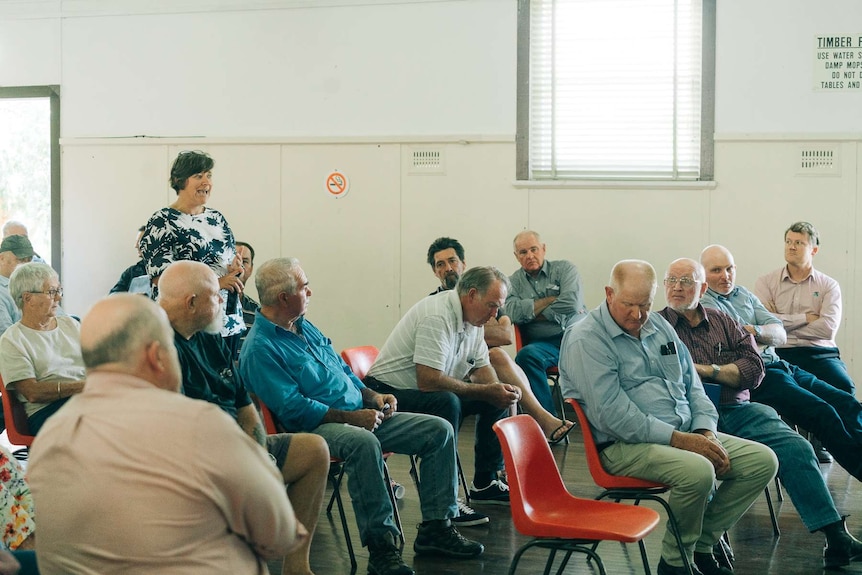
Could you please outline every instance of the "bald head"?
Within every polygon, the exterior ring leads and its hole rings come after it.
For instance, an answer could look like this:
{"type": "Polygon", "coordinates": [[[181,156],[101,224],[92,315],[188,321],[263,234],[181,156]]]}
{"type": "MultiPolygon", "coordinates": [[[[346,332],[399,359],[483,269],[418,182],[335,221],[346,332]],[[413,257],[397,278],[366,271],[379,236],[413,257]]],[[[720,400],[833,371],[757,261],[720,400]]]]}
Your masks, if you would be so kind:
{"type": "Polygon", "coordinates": [[[118,294],[98,301],[81,322],[81,346],[83,359],[87,370],[124,373],[137,376],[163,389],[178,391],[181,380],[177,355],[173,342],[173,334],[164,311],[148,299],[137,294],[118,294]]]}
{"type": "Polygon", "coordinates": [[[715,244],[706,247],[701,254],[700,260],[705,272],[705,276],[708,287],[719,294],[726,295],[730,293],[735,287],[735,282],[736,268],[733,256],[729,250],[723,246],[715,244]]]}
{"type": "Polygon", "coordinates": [[[159,304],[167,313],[170,322],[174,329],[188,339],[199,331],[218,332],[222,322],[222,300],[219,294],[219,286],[217,276],[207,265],[194,261],[185,260],[172,263],[159,278],[159,304]]]}
{"type": "Polygon", "coordinates": [[[640,260],[624,260],[617,263],[612,269],[609,284],[605,289],[607,306],[611,316],[620,328],[633,337],[639,338],[641,327],[647,322],[654,297],[656,288],[656,277],[654,268],[647,262],[640,260]]]}

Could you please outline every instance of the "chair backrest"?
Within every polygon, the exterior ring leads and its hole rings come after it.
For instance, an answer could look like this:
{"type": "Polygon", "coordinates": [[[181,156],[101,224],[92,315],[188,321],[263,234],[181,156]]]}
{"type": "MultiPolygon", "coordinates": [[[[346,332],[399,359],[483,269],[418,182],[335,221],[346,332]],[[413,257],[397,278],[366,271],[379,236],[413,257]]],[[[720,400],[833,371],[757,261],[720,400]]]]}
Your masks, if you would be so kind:
{"type": "Polygon", "coordinates": [[[516,351],[519,351],[523,346],[523,340],[520,328],[517,324],[513,324],[515,344],[516,351]]]}
{"type": "Polygon", "coordinates": [[[21,445],[29,447],[32,443],[35,436],[29,433],[29,427],[26,412],[23,404],[18,400],[16,392],[7,389],[0,378],[0,395],[2,395],[3,410],[7,432],[7,436],[10,442],[15,445],[21,445]]]}
{"type": "Polygon", "coordinates": [[[341,353],[342,358],[360,380],[364,378],[380,352],[375,346],[361,346],[344,349],[341,353]]]}
{"type": "Polygon", "coordinates": [[[606,489],[619,488],[648,488],[661,487],[662,484],[631,477],[612,475],[605,470],[601,462],[600,453],[597,447],[589,422],[581,405],[574,398],[567,398],[566,402],[572,407],[577,417],[582,433],[584,448],[589,470],[595,483],[606,489]]]}
{"type": "Polygon", "coordinates": [[[268,435],[279,433],[273,414],[267,406],[258,398],[254,396],[254,400],[258,407],[265,430],[268,435]]]}
{"type": "Polygon", "coordinates": [[[530,533],[534,516],[561,508],[572,499],[563,482],[545,436],[535,419],[528,415],[522,414],[498,420],[493,426],[502,448],[510,492],[512,518],[517,529],[523,533],[530,533]]]}
{"type": "Polygon", "coordinates": [[[702,385],[707,395],[714,405],[718,407],[720,403],[721,389],[721,384],[710,383],[704,382],[702,385]]]}

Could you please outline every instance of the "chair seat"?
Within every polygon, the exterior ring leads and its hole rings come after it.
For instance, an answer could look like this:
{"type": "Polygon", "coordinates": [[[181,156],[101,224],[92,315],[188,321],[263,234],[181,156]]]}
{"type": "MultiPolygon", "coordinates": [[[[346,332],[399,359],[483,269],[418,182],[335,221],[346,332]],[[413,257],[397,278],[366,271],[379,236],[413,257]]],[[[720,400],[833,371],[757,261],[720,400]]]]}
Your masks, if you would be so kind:
{"type": "Polygon", "coordinates": [[[647,536],[658,524],[660,517],[654,510],[644,507],[626,506],[615,503],[580,498],[570,495],[566,497],[547,498],[547,506],[541,509],[530,508],[520,520],[527,525],[516,525],[519,531],[535,537],[592,540],[610,540],[628,543],[636,542],[647,536]]]}

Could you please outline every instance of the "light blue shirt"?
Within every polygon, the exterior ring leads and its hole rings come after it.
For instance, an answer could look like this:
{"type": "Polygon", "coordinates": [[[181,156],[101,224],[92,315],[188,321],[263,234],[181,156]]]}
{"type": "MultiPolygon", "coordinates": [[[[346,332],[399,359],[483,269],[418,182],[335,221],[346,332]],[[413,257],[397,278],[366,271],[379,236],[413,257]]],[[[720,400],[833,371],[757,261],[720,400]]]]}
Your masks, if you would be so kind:
{"type": "Polygon", "coordinates": [[[535,278],[531,277],[522,267],[509,277],[511,285],[504,308],[505,315],[509,316],[512,322],[518,325],[528,343],[533,340],[544,339],[558,336],[570,325],[584,318],[587,312],[583,299],[583,290],[580,276],[576,266],[565,260],[552,261],[546,260],[535,278]],[[550,296],[557,296],[556,300],[539,314],[549,321],[532,321],[537,317],[534,313],[534,301],[550,296]]]}
{"type": "Polygon", "coordinates": [[[21,314],[9,291],[9,278],[0,275],[0,336],[13,324],[20,320],[21,314]]]}
{"type": "Polygon", "coordinates": [[[354,374],[332,347],[330,339],[326,337],[304,317],[297,319],[296,324],[302,337],[272,323],[258,311],[254,324],[242,347],[238,368],[243,383],[269,408],[288,431],[310,431],[317,427],[330,408],[346,411],[355,411],[363,407],[362,390],[365,386],[354,374]]]}
{"type": "Polygon", "coordinates": [[[631,336],[622,330],[612,318],[606,302],[597,307],[583,320],[567,329],[562,340],[560,359],[561,384],[564,396],[575,398],[581,403],[595,433],[597,443],[620,441],[627,443],[652,443],[668,445],[674,430],[689,432],[701,429],[716,431],[718,415],[714,405],[705,393],[688,350],[667,321],[658,314],[651,313],[640,331],[640,339],[631,336]],[[667,348],[674,348],[677,353],[670,353],[667,348]]]}
{"type": "MultiPolygon", "coordinates": [[[[720,294],[712,289],[708,289],[701,299],[701,304],[724,312],[743,325],[759,326],[773,324],[783,325],[782,321],[768,311],[754,294],[742,286],[735,286],[733,290],[727,295],[720,294]]],[[[761,352],[761,357],[766,365],[780,360],[773,346],[764,346],[761,352]]]]}

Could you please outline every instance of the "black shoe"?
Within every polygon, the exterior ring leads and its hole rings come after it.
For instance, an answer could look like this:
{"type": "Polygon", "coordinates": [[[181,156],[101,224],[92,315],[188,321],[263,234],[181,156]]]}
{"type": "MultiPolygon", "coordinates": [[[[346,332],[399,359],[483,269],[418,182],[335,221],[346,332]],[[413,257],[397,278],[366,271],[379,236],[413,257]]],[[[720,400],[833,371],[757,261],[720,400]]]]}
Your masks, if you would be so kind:
{"type": "Polygon", "coordinates": [[[719,564],[720,565],[732,570],[735,560],[734,552],[729,542],[722,536],[713,548],[713,555],[719,564]]]}
{"type": "Polygon", "coordinates": [[[862,560],[862,543],[846,531],[846,526],[844,530],[837,535],[832,537],[832,541],[827,543],[824,549],[823,560],[825,569],[833,569],[848,565],[852,562],[862,560]]]}
{"type": "Polygon", "coordinates": [[[489,516],[477,512],[466,504],[463,500],[458,499],[457,503],[458,507],[459,515],[451,520],[456,527],[468,527],[481,525],[489,523],[489,516]]]}
{"type": "Polygon", "coordinates": [[[393,535],[387,532],[384,536],[369,539],[368,544],[369,555],[368,568],[368,573],[374,575],[415,575],[414,570],[403,562],[399,548],[395,545],[393,535]]]}
{"type": "Polygon", "coordinates": [[[455,558],[468,558],[475,557],[483,553],[484,547],[481,543],[464,538],[449,520],[439,520],[426,522],[419,525],[416,539],[414,543],[414,552],[419,553],[436,553],[455,558]]]}
{"type": "Polygon", "coordinates": [[[811,434],[809,440],[815,453],[817,459],[819,463],[829,463],[833,462],[833,458],[829,452],[825,449],[820,440],[816,438],[811,434]]]}
{"type": "MultiPolygon", "coordinates": [[[[665,562],[664,558],[661,558],[657,568],[657,575],[689,575],[688,572],[684,566],[673,566],[665,562]]],[[[692,565],[692,575],[703,575],[699,569],[694,565],[692,565]]]]}
{"type": "Polygon", "coordinates": [[[703,575],[733,575],[733,570],[720,565],[712,553],[704,553],[694,552],[694,563],[703,575]]]}
{"type": "Polygon", "coordinates": [[[475,487],[475,484],[471,484],[470,493],[470,500],[474,503],[478,504],[482,503],[504,505],[510,505],[509,486],[501,480],[497,479],[492,481],[489,485],[480,489],[475,487]]]}

